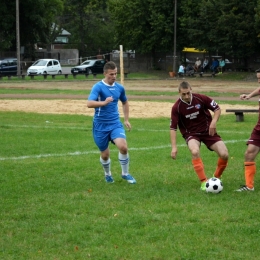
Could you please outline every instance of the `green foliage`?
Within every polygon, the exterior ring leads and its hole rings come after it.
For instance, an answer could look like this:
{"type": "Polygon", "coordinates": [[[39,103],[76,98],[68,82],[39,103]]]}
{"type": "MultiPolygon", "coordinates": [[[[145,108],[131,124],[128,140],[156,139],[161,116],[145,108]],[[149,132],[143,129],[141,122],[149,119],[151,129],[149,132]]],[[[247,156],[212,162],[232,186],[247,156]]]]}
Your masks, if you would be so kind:
{"type": "MultiPolygon", "coordinates": [[[[19,1],[20,35],[20,45],[26,47],[26,55],[32,57],[35,43],[43,42],[44,43],[49,43],[48,38],[50,34],[52,23],[55,22],[55,17],[62,12],[63,4],[63,0],[55,0],[51,1],[43,0],[25,0],[19,1]]],[[[15,1],[5,1],[1,4],[0,15],[0,20],[2,28],[0,35],[0,50],[16,50],[16,5],[15,1]]]]}
{"type": "MultiPolygon", "coordinates": [[[[208,258],[213,260],[224,259],[258,259],[260,252],[258,244],[259,238],[259,214],[258,203],[260,182],[257,174],[255,182],[255,192],[242,194],[234,192],[244,181],[243,166],[245,143],[257,119],[255,115],[246,115],[246,122],[235,123],[233,115],[221,116],[218,125],[218,132],[226,142],[230,155],[229,164],[224,174],[224,191],[217,195],[204,193],[199,190],[200,185],[191,164],[191,156],[182,137],[178,134],[178,157],[174,162],[170,157],[169,118],[143,119],[131,119],[133,130],[127,133],[131,161],[130,170],[137,181],[137,185],[130,185],[121,179],[117,151],[111,144],[112,171],[116,182],[110,185],[105,183],[99,160],[99,154],[93,142],[91,130],[92,118],[78,115],[59,115],[5,112],[0,112],[0,128],[1,142],[0,157],[1,163],[0,188],[0,217],[0,258],[5,260],[20,259],[62,259],[66,260],[85,259],[103,260],[108,259],[120,259],[134,260],[161,259],[165,260],[180,259],[198,260],[208,258]]],[[[208,177],[212,176],[217,162],[217,156],[202,145],[201,154],[208,177]]],[[[259,169],[259,161],[255,161],[259,169]]]]}
{"type": "Polygon", "coordinates": [[[89,53],[94,53],[96,54],[110,52],[113,48],[114,39],[111,33],[113,30],[113,21],[111,21],[110,16],[107,10],[107,6],[106,1],[99,1],[93,0],[87,1],[83,0],[79,1],[71,0],[65,0],[66,3],[65,8],[65,13],[67,17],[66,22],[66,28],[71,32],[71,36],[70,40],[73,44],[77,44],[81,56],[85,57],[89,53]]]}
{"type": "MultiPolygon", "coordinates": [[[[123,45],[124,49],[135,50],[140,53],[149,53],[155,57],[154,53],[159,51],[172,52],[173,47],[175,14],[177,17],[177,51],[181,51],[185,47],[192,47],[208,50],[210,54],[219,53],[229,55],[235,58],[243,59],[246,64],[246,59],[259,50],[260,20],[260,0],[243,1],[231,0],[179,0],[177,4],[177,13],[175,13],[174,1],[162,0],[163,1],[149,0],[140,1],[136,0],[56,0],[51,1],[43,0],[20,0],[20,34],[21,46],[26,46],[26,57],[33,57],[35,43],[39,43],[48,48],[62,28],[67,30],[71,33],[70,42],[66,47],[78,48],[82,57],[106,53],[123,45]]],[[[5,1],[1,3],[0,20],[2,28],[0,32],[0,50],[16,50],[16,30],[15,1],[5,1]]]]}
{"type": "Polygon", "coordinates": [[[14,12],[10,12],[10,10],[15,10],[15,1],[3,1],[1,2],[0,15],[0,22],[1,26],[0,35],[0,51],[2,50],[9,49],[11,48],[15,40],[15,17],[14,12]]]}
{"type": "Polygon", "coordinates": [[[116,40],[117,44],[123,44],[126,49],[133,49],[141,53],[153,53],[154,51],[167,50],[172,49],[174,20],[173,4],[165,1],[164,2],[152,1],[147,0],[143,1],[133,0],[127,1],[109,0],[109,8],[112,17],[115,22],[116,36],[116,40]]]}
{"type": "Polygon", "coordinates": [[[228,1],[222,0],[214,1],[216,0],[205,0],[201,1],[188,1],[188,5],[182,5],[183,16],[180,19],[182,28],[185,28],[188,35],[189,43],[193,46],[200,49],[206,49],[212,53],[221,52],[239,58],[246,58],[250,56],[259,49],[259,45],[257,41],[255,27],[255,19],[254,15],[255,11],[256,1],[239,2],[235,0],[228,1]]]}

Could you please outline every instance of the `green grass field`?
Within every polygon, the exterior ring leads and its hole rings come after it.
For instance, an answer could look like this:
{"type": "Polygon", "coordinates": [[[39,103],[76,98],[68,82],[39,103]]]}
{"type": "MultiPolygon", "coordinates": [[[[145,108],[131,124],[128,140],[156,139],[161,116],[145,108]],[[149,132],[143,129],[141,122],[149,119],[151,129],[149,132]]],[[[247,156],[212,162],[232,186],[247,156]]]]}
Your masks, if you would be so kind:
{"type": "MultiPolygon", "coordinates": [[[[255,181],[255,193],[237,193],[233,191],[244,183],[243,164],[243,157],[246,147],[245,142],[257,120],[257,115],[245,115],[245,122],[236,123],[234,115],[223,115],[218,124],[218,131],[226,143],[230,156],[229,164],[224,174],[224,191],[220,194],[208,194],[199,190],[200,186],[191,164],[191,157],[182,137],[178,136],[179,151],[177,160],[173,161],[170,156],[169,119],[165,118],[151,119],[131,119],[133,130],[127,133],[130,157],[130,171],[137,181],[137,185],[130,185],[121,179],[117,150],[111,145],[112,172],[115,180],[113,184],[105,183],[97,149],[92,139],[92,117],[76,115],[60,115],[7,112],[0,112],[0,135],[1,139],[0,160],[1,169],[0,180],[0,259],[13,260],[55,259],[60,260],[68,259],[121,260],[152,260],[253,259],[259,259],[260,251],[259,245],[260,227],[259,200],[260,180],[257,174],[255,181]]],[[[208,177],[212,176],[217,160],[217,155],[207,150],[203,144],[201,154],[208,177]]]]}

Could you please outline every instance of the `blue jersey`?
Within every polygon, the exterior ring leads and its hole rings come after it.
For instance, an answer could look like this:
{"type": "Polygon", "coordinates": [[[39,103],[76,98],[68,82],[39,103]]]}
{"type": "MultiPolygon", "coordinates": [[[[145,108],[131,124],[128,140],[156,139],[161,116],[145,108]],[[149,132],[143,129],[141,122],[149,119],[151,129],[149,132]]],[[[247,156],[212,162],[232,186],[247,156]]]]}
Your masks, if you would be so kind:
{"type": "Polygon", "coordinates": [[[105,101],[107,97],[113,97],[113,101],[106,105],[101,107],[95,108],[94,118],[94,122],[97,123],[115,123],[116,121],[120,121],[120,117],[118,107],[118,101],[124,102],[128,100],[126,96],[124,87],[116,82],[111,86],[107,84],[102,80],[102,81],[97,82],[92,88],[91,92],[88,98],[88,100],[100,101],[105,101]]]}

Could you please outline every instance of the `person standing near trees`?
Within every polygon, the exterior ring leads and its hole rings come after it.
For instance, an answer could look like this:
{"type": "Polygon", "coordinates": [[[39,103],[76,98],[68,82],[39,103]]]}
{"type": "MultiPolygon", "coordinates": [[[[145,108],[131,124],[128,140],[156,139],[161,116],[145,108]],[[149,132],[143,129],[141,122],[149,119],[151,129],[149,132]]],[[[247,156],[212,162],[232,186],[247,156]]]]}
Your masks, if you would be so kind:
{"type": "Polygon", "coordinates": [[[96,83],[93,87],[87,101],[87,107],[95,109],[93,121],[93,138],[100,151],[100,162],[103,167],[106,182],[110,183],[114,182],[111,172],[111,162],[110,157],[109,142],[115,144],[119,151],[118,158],[122,171],[122,178],[131,184],[135,184],[136,180],[129,173],[129,158],[127,142],[124,128],[120,120],[118,108],[118,102],[121,101],[123,106],[124,122],[125,125],[130,131],[131,125],[129,121],[129,104],[126,96],[124,87],[120,84],[116,82],[117,68],[115,62],[109,61],[104,66],[104,79],[96,83]]]}
{"type": "Polygon", "coordinates": [[[201,141],[205,144],[210,151],[215,151],[218,156],[217,166],[213,176],[220,179],[228,163],[228,151],[225,144],[217,133],[216,129],[216,125],[221,113],[220,108],[216,102],[207,96],[200,94],[192,93],[191,85],[188,82],[184,81],[179,85],[179,92],[180,96],[173,106],[171,112],[170,135],[172,148],[171,153],[171,158],[176,159],[177,155],[177,147],[176,136],[177,128],[179,127],[181,133],[187,144],[192,156],[192,161],[193,167],[201,183],[201,190],[205,191],[207,178],[204,170],[204,166],[200,154],[201,141]],[[214,113],[213,118],[210,113],[210,110],[214,113]]]}

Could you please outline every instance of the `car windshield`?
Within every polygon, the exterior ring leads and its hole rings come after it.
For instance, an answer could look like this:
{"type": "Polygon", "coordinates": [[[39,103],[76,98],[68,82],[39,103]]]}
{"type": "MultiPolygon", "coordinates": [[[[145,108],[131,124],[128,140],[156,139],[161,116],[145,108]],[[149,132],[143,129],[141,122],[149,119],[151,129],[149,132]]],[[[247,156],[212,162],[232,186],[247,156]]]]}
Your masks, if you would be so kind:
{"type": "Polygon", "coordinates": [[[45,66],[48,61],[44,60],[39,60],[35,62],[32,66],[45,66]]]}
{"type": "Polygon", "coordinates": [[[86,60],[88,61],[84,61],[81,65],[91,65],[95,62],[92,60],[86,60]]]}

